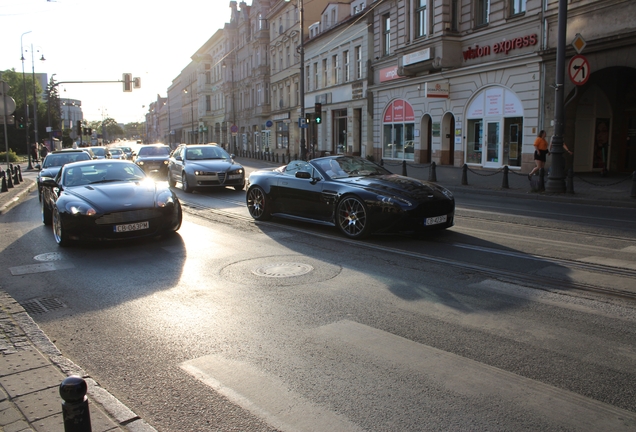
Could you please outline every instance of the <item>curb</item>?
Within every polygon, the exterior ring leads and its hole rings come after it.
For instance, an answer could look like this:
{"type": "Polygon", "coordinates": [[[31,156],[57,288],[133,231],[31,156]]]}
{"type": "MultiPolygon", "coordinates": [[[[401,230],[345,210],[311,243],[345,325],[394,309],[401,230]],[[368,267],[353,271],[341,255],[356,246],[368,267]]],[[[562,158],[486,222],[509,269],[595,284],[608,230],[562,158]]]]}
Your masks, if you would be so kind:
{"type": "MultiPolygon", "coordinates": [[[[5,203],[0,206],[0,215],[4,214],[13,207],[17,205],[23,197],[29,193],[36,188],[36,184],[34,180],[28,179],[24,179],[22,183],[28,183],[26,187],[21,187],[21,190],[11,198],[5,203]]],[[[1,192],[4,194],[11,194],[11,189],[7,192],[1,192]]]]}

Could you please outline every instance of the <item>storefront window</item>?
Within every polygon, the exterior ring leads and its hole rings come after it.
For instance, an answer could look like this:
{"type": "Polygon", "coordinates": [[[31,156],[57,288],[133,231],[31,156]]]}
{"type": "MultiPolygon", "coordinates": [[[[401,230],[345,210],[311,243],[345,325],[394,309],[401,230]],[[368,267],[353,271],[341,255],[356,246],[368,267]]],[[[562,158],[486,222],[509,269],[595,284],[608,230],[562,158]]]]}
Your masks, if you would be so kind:
{"type": "Polygon", "coordinates": [[[414,160],[414,147],[415,143],[414,138],[415,134],[414,117],[413,107],[407,102],[403,100],[395,100],[388,106],[384,116],[383,135],[383,158],[397,159],[414,160]]]}
{"type": "Polygon", "coordinates": [[[482,120],[468,120],[467,151],[467,163],[472,163],[481,164],[482,160],[482,120]]]}
{"type": "Polygon", "coordinates": [[[280,149],[287,149],[289,142],[289,123],[281,122],[276,122],[276,147],[280,149]]]}

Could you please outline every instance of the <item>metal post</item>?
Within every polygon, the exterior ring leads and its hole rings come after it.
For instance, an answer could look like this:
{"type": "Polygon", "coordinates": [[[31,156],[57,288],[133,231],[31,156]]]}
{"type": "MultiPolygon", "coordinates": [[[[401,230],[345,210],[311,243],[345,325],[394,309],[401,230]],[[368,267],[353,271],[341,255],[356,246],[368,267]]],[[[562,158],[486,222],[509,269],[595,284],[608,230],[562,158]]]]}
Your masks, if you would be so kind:
{"type": "Polygon", "coordinates": [[[62,402],[62,413],[65,432],[92,432],[88,400],[86,396],[87,390],[87,385],[84,379],[78,376],[69,376],[61,382],[59,389],[59,393],[64,402],[62,402]]]}
{"type": "MultiPolygon", "coordinates": [[[[298,0],[299,13],[300,29],[300,81],[299,85],[300,99],[300,118],[305,119],[305,78],[304,65],[305,61],[304,44],[304,5],[303,0],[298,0]]],[[[306,137],[306,128],[300,128],[301,137],[300,140],[300,156],[301,160],[307,160],[306,137]]]]}
{"type": "MultiPolygon", "coordinates": [[[[25,120],[26,144],[26,148],[28,156],[28,169],[33,169],[31,154],[31,150],[29,140],[29,132],[28,121],[29,115],[28,111],[27,94],[26,82],[24,68],[24,62],[25,60],[24,55],[24,51],[23,47],[22,38],[25,34],[31,33],[31,31],[27,31],[21,35],[21,53],[22,69],[22,73],[24,93],[24,107],[25,115],[24,122],[25,120]]],[[[36,149],[37,152],[37,146],[36,149]]]]}
{"type": "Polygon", "coordinates": [[[33,91],[34,105],[34,136],[36,144],[36,149],[40,148],[39,147],[38,126],[37,115],[37,104],[36,89],[35,80],[34,63],[34,59],[33,44],[31,44],[32,64],[33,91]]]}
{"type": "Polygon", "coordinates": [[[404,159],[402,162],[402,174],[403,176],[407,176],[407,169],[406,162],[404,159]]]}
{"type": "Polygon", "coordinates": [[[506,164],[503,169],[503,173],[502,188],[505,189],[509,189],[509,176],[508,178],[509,172],[509,168],[506,164]]]}
{"type": "Polygon", "coordinates": [[[428,181],[433,182],[437,182],[436,171],[436,165],[434,161],[430,164],[429,176],[428,181]]]}
{"type": "MultiPolygon", "coordinates": [[[[563,138],[565,118],[564,97],[565,62],[566,44],[567,16],[567,0],[559,0],[558,15],[558,30],[556,60],[556,81],[555,104],[555,126],[554,135],[552,139],[552,165],[545,191],[552,193],[562,193],[566,191],[565,178],[565,160],[563,154],[563,138]]],[[[543,177],[540,180],[540,190],[543,182],[543,177]]]]}
{"type": "Polygon", "coordinates": [[[464,185],[468,185],[467,176],[467,172],[468,168],[467,164],[464,164],[462,170],[462,177],[461,184],[464,185]]]}

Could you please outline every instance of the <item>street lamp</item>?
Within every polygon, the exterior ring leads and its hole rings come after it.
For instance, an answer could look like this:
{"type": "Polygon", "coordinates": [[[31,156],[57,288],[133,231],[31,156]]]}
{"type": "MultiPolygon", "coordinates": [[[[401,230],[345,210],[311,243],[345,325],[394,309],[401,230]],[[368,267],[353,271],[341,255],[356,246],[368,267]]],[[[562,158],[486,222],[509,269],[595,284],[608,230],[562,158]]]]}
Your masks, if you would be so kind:
{"type": "MultiPolygon", "coordinates": [[[[300,99],[300,118],[305,119],[305,69],[304,65],[305,61],[304,56],[305,56],[304,49],[304,4],[303,0],[297,0],[298,2],[300,33],[300,46],[298,47],[300,59],[299,95],[300,99]]],[[[307,158],[306,140],[305,135],[306,128],[300,128],[300,160],[306,160],[307,158]]],[[[290,2],[290,0],[285,0],[286,2],[290,2]]]]}
{"type": "MultiPolygon", "coordinates": [[[[234,94],[235,93],[234,88],[234,65],[232,62],[231,67],[231,92],[232,114],[232,126],[234,126],[236,121],[235,105],[234,94]]],[[[232,140],[235,154],[238,153],[237,150],[236,136],[234,136],[234,132],[231,131],[232,135],[232,140]]],[[[227,67],[224,61],[221,66],[225,69],[227,67]]]]}
{"type": "MultiPolygon", "coordinates": [[[[27,94],[25,75],[24,69],[24,65],[25,57],[24,59],[23,39],[22,39],[24,35],[33,32],[29,31],[21,34],[21,51],[22,71],[24,94],[24,103],[25,119],[26,123],[25,127],[26,135],[26,148],[28,156],[28,169],[33,169],[32,163],[31,154],[29,143],[29,132],[28,121],[29,115],[28,111],[27,94]]],[[[37,146],[36,149],[37,152],[37,146]]]]}
{"type": "MultiPolygon", "coordinates": [[[[194,125],[193,104],[192,84],[192,80],[189,85],[190,89],[190,95],[191,115],[191,131],[190,144],[192,144],[192,142],[194,135],[194,125]]],[[[187,94],[189,90],[185,89],[182,91],[187,94]]]]}
{"type": "MultiPolygon", "coordinates": [[[[51,146],[51,150],[56,150],[53,145],[53,130],[51,118],[51,92],[54,88],[50,86],[47,86],[47,112],[49,131],[49,142],[51,146]]],[[[53,77],[57,74],[52,74],[51,76],[51,80],[53,80],[53,77]]],[[[59,110],[59,104],[58,106],[58,112],[59,110]]]]}
{"type": "MultiPolygon", "coordinates": [[[[34,113],[34,135],[36,147],[36,151],[39,147],[38,129],[37,110],[37,106],[36,87],[34,67],[34,51],[33,44],[31,44],[32,64],[33,93],[34,113]]],[[[46,60],[42,54],[40,60],[41,62],[46,60]]],[[[24,58],[24,56],[21,57],[24,58]]],[[[27,120],[28,123],[28,117],[27,120]]]]}

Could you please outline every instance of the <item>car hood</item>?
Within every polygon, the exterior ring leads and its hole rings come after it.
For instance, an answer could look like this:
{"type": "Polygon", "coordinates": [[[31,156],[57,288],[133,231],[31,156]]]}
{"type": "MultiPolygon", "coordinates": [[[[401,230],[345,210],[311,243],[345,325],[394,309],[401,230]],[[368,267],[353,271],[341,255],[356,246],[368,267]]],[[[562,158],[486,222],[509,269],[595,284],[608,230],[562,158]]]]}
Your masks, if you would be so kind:
{"type": "Polygon", "coordinates": [[[158,186],[155,182],[149,181],[143,181],[141,182],[115,182],[72,187],[64,189],[66,193],[81,199],[89,203],[97,210],[102,213],[107,213],[117,211],[126,211],[144,208],[151,208],[155,206],[155,198],[158,186]]]}
{"type": "Polygon", "coordinates": [[[448,190],[434,183],[424,181],[408,177],[392,174],[393,175],[370,176],[352,177],[341,179],[335,179],[334,181],[342,182],[371,191],[384,196],[397,196],[417,202],[422,202],[441,199],[451,199],[452,195],[448,190]]]}
{"type": "Polygon", "coordinates": [[[186,164],[187,169],[196,170],[218,171],[222,172],[230,170],[233,166],[236,170],[241,167],[239,165],[227,160],[213,159],[215,160],[210,160],[192,161],[188,161],[186,164]]]}
{"type": "Polygon", "coordinates": [[[42,178],[43,177],[55,178],[59,172],[61,168],[62,167],[51,167],[40,170],[38,174],[38,177],[42,178]]]}

